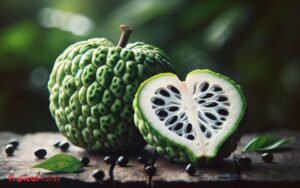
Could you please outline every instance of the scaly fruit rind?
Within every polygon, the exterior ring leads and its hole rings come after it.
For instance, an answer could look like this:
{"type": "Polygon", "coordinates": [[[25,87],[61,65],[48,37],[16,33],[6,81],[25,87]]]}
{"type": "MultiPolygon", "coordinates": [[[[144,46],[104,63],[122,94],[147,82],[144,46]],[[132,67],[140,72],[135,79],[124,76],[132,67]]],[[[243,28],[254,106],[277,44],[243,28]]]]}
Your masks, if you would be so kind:
{"type": "Polygon", "coordinates": [[[71,143],[91,151],[115,152],[132,151],[143,147],[145,143],[138,131],[134,125],[132,103],[136,91],[142,81],[157,73],[174,71],[172,67],[169,63],[169,60],[161,50],[153,46],[138,42],[130,44],[123,48],[116,46],[105,38],[95,38],[73,44],[69,47],[57,58],[48,83],[48,87],[50,94],[50,111],[55,120],[60,132],[69,139],[71,143]]]}

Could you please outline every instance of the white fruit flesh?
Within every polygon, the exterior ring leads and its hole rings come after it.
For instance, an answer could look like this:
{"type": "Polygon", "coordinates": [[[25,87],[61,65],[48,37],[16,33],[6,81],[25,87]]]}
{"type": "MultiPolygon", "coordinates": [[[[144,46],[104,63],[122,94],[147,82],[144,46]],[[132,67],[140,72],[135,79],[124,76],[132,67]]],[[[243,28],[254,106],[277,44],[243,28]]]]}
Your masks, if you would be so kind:
{"type": "Polygon", "coordinates": [[[228,79],[222,76],[217,75],[205,70],[197,70],[188,74],[186,81],[180,81],[175,74],[166,73],[154,77],[144,85],[139,95],[138,102],[142,114],[152,128],[159,132],[163,136],[172,141],[188,149],[197,157],[214,157],[222,143],[236,130],[239,121],[244,109],[242,97],[236,85],[228,79]]]}

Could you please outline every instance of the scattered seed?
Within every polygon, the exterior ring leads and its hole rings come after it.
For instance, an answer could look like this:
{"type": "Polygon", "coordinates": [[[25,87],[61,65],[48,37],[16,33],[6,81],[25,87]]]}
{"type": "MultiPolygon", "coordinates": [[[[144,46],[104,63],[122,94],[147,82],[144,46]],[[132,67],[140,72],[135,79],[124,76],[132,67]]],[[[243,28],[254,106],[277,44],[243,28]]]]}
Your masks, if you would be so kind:
{"type": "Polygon", "coordinates": [[[103,180],[104,176],[105,178],[105,172],[104,174],[103,170],[98,169],[100,170],[95,170],[92,175],[93,175],[93,177],[97,180],[103,180]]]}
{"type": "Polygon", "coordinates": [[[35,151],[34,154],[37,158],[42,159],[46,156],[47,152],[45,149],[39,149],[35,151]]]}
{"type": "Polygon", "coordinates": [[[13,138],[9,140],[8,144],[14,145],[13,146],[15,150],[17,148],[19,144],[19,140],[15,138],[13,138]]]}
{"type": "Polygon", "coordinates": [[[262,153],[262,158],[264,162],[269,163],[271,163],[272,162],[274,157],[273,156],[271,153],[264,153],[263,155],[262,153]]]}
{"type": "Polygon", "coordinates": [[[137,158],[138,162],[138,163],[142,164],[146,164],[149,160],[149,158],[145,156],[140,156],[137,158]]]}
{"type": "Polygon", "coordinates": [[[57,141],[52,145],[57,148],[58,148],[60,143],[61,143],[61,141],[57,141]]]}
{"type": "Polygon", "coordinates": [[[157,171],[155,167],[152,165],[147,166],[145,167],[145,171],[147,175],[151,176],[155,175],[156,171],[157,171]]]}
{"type": "Polygon", "coordinates": [[[249,157],[241,157],[238,161],[240,164],[246,167],[251,165],[252,161],[249,157]]]}
{"type": "Polygon", "coordinates": [[[104,162],[107,164],[111,165],[116,163],[116,157],[112,156],[107,156],[104,158],[104,162]]]}
{"type": "Polygon", "coordinates": [[[83,165],[86,166],[89,164],[90,160],[88,157],[85,156],[80,159],[82,160],[80,160],[83,165]]]}
{"type": "Polygon", "coordinates": [[[12,156],[15,150],[15,148],[12,144],[8,144],[7,146],[6,144],[5,151],[8,156],[12,156]]]}
{"type": "Polygon", "coordinates": [[[117,163],[120,167],[124,167],[128,164],[129,160],[128,158],[122,155],[118,158],[117,163]]]}
{"type": "Polygon", "coordinates": [[[195,174],[196,170],[195,166],[193,164],[189,163],[186,167],[186,169],[185,169],[187,173],[191,176],[193,176],[195,174]]]}
{"type": "Polygon", "coordinates": [[[70,144],[66,141],[62,141],[60,142],[58,147],[63,151],[67,151],[70,146],[70,144]]]}

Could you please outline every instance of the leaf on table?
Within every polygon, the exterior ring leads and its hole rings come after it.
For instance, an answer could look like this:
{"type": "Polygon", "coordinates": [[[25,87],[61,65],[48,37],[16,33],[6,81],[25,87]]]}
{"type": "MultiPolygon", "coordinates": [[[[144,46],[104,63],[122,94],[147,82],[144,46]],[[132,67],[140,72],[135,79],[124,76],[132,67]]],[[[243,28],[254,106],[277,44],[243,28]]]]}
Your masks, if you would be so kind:
{"type": "Polygon", "coordinates": [[[278,148],[284,145],[293,143],[294,139],[294,137],[288,138],[279,138],[274,136],[268,135],[261,135],[263,136],[259,136],[253,139],[242,149],[242,153],[252,152],[261,151],[270,151],[278,148]]]}
{"type": "Polygon", "coordinates": [[[55,155],[43,162],[39,164],[33,166],[32,168],[40,168],[45,169],[56,172],[70,173],[74,172],[78,172],[83,170],[84,166],[78,159],[73,156],[66,154],[57,154],[55,155]]]}

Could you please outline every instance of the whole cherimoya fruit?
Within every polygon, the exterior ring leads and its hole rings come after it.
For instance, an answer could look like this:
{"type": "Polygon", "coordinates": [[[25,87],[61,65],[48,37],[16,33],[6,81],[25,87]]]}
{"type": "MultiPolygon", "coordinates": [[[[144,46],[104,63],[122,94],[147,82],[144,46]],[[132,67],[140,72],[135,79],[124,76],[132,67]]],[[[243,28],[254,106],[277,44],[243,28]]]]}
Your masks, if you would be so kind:
{"type": "Polygon", "coordinates": [[[95,38],[73,44],[69,47],[57,58],[48,83],[48,87],[50,94],[50,110],[52,115],[55,119],[59,131],[73,144],[91,151],[114,152],[121,152],[139,149],[145,145],[144,141],[138,130],[134,125],[132,102],[135,94],[141,82],[153,75],[164,72],[173,72],[173,69],[169,62],[169,60],[160,49],[142,42],[138,42],[127,44],[132,29],[126,25],[121,25],[122,36],[117,46],[105,38],[95,38]]]}
{"type": "Polygon", "coordinates": [[[185,81],[180,81],[175,74],[169,73],[162,73],[150,78],[143,82],[138,90],[134,100],[135,119],[135,123],[146,141],[161,154],[171,160],[179,162],[191,162],[195,164],[205,163],[224,158],[230,155],[235,149],[240,136],[241,128],[239,124],[242,118],[246,108],[246,101],[241,89],[235,82],[226,77],[208,70],[196,70],[189,73],[185,81]]]}

